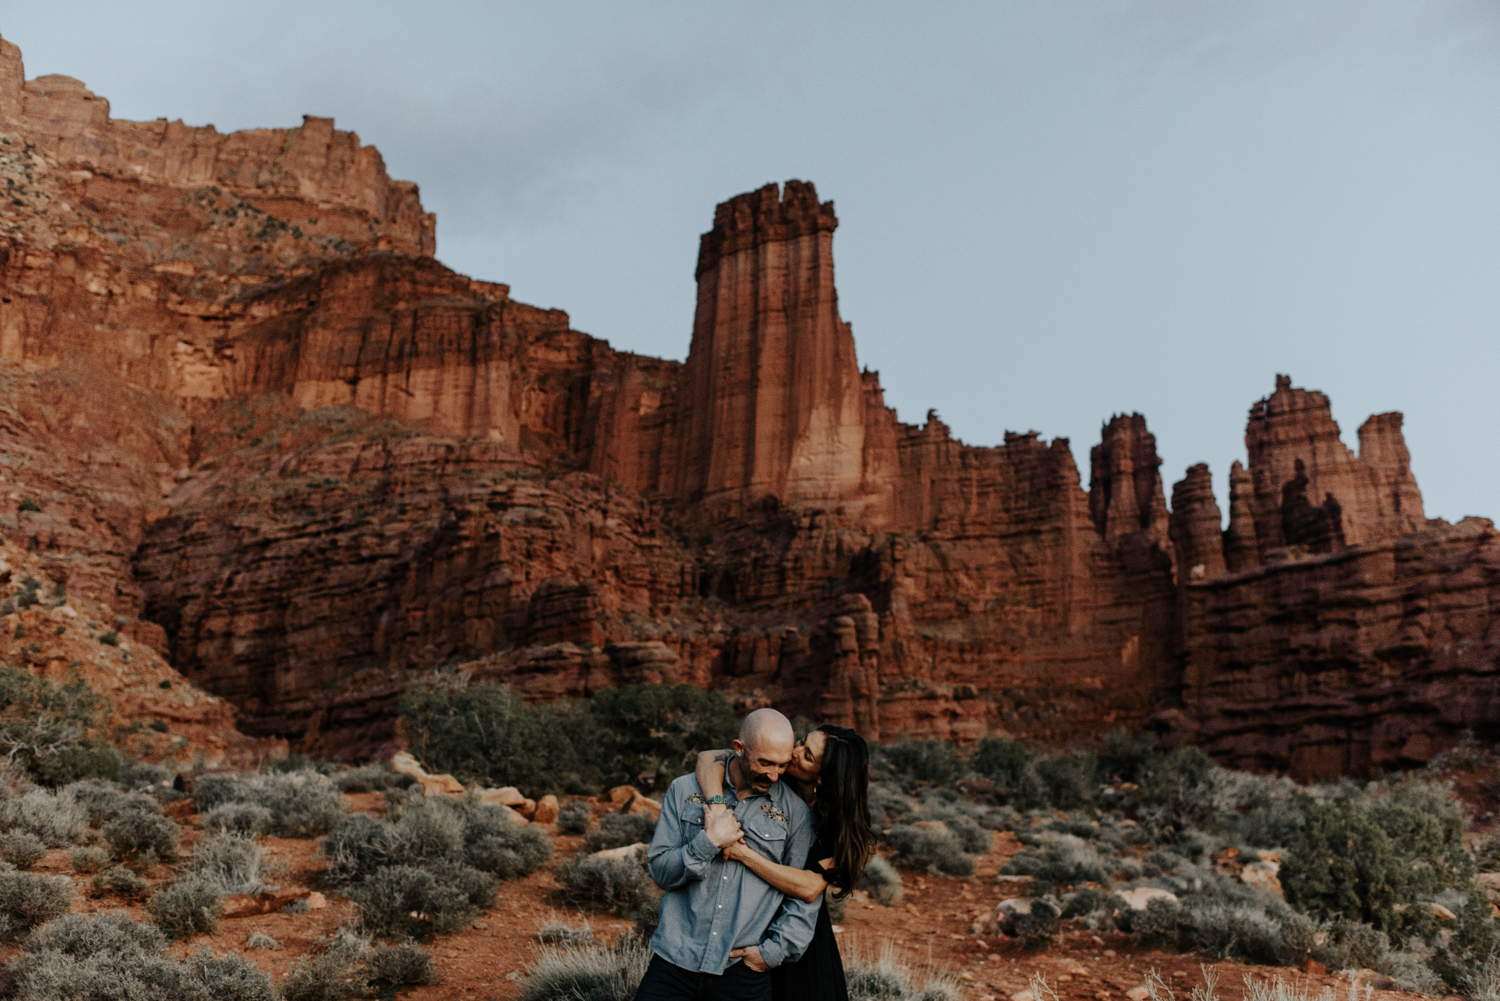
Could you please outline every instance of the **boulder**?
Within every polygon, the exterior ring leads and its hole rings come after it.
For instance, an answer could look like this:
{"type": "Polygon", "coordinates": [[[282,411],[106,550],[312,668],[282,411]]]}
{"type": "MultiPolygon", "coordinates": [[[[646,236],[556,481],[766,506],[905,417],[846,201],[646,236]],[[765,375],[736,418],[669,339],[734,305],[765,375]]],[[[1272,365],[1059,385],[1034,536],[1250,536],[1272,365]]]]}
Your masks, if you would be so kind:
{"type": "Polygon", "coordinates": [[[1493,904],[1500,904],[1500,873],[1478,873],[1474,879],[1487,898],[1493,904]]]}
{"type": "Polygon", "coordinates": [[[447,774],[425,775],[419,777],[419,781],[422,786],[425,795],[443,794],[448,795],[462,795],[465,791],[463,785],[451,775],[447,774]]]}
{"type": "Polygon", "coordinates": [[[632,785],[622,785],[610,789],[608,795],[610,802],[618,806],[624,806],[640,795],[639,791],[632,785]]]}
{"type": "Polygon", "coordinates": [[[398,773],[410,775],[419,779],[427,774],[425,770],[410,753],[400,752],[392,756],[389,764],[392,770],[398,773]]]}
{"type": "Polygon", "coordinates": [[[637,796],[631,800],[622,812],[641,815],[648,815],[655,819],[659,818],[661,807],[661,803],[641,795],[637,796]]]}
{"type": "Polygon", "coordinates": [[[1261,889],[1280,897],[1284,897],[1283,889],[1279,879],[1279,862],[1261,860],[1244,865],[1239,874],[1240,881],[1247,885],[1261,889]]]}
{"type": "Polygon", "coordinates": [[[604,850],[594,853],[595,857],[603,858],[636,859],[643,858],[649,846],[643,842],[604,850]]]}
{"type": "Polygon", "coordinates": [[[555,795],[549,794],[537,802],[531,818],[534,822],[545,824],[555,823],[559,810],[559,803],[555,795]]]}

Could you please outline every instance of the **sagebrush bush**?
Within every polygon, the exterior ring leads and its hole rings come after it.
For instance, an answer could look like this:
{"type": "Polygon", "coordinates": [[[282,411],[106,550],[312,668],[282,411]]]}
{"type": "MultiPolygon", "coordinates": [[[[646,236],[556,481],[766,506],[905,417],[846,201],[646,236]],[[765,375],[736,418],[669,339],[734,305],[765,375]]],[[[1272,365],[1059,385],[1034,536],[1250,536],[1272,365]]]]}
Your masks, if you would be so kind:
{"type": "Polygon", "coordinates": [[[48,847],[64,847],[75,843],[83,834],[87,826],[87,811],[68,790],[54,792],[34,787],[17,798],[0,799],[0,830],[19,831],[31,834],[39,839],[48,847]]]}
{"type": "Polygon", "coordinates": [[[436,965],[430,953],[412,941],[404,941],[393,945],[382,945],[375,947],[367,961],[364,973],[370,981],[379,985],[391,987],[430,985],[439,982],[436,965]]]}
{"type": "Polygon", "coordinates": [[[651,960],[649,944],[639,937],[625,936],[618,949],[599,946],[544,947],[527,970],[521,986],[523,1001],[560,1001],[577,998],[592,1001],[632,1001],[651,960]]]}
{"type": "Polygon", "coordinates": [[[976,858],[964,851],[962,843],[946,826],[938,822],[920,825],[914,824],[901,824],[893,826],[886,832],[885,840],[895,853],[895,862],[907,868],[958,877],[972,876],[976,867],[976,858]]]}
{"type": "Polygon", "coordinates": [[[656,822],[652,816],[641,814],[627,814],[615,812],[602,817],[598,827],[588,831],[585,837],[585,847],[587,851],[593,852],[643,843],[650,843],[654,834],[656,822]]]}
{"type": "Polygon", "coordinates": [[[263,850],[253,837],[233,833],[219,833],[199,840],[193,848],[188,871],[214,885],[225,895],[260,893],[267,886],[268,864],[263,850]]]}
{"type": "Polygon", "coordinates": [[[218,929],[223,913],[224,892],[211,879],[195,874],[174,881],[153,894],[145,907],[153,920],[167,936],[176,939],[186,938],[199,933],[213,933],[218,929]]]}
{"type": "Polygon", "coordinates": [[[559,810],[556,825],[560,833],[577,835],[586,833],[592,824],[593,820],[593,810],[585,800],[572,800],[563,804],[559,810]]]}
{"type": "Polygon", "coordinates": [[[280,985],[282,1001],[346,1001],[366,994],[366,983],[363,977],[354,977],[354,963],[324,954],[300,959],[289,970],[280,985]]]}
{"type": "Polygon", "coordinates": [[[1047,893],[1089,882],[1107,883],[1115,869],[1114,860],[1108,860],[1082,839],[1073,835],[1047,831],[1024,837],[1029,846],[1011,858],[1002,868],[1001,873],[1033,876],[1035,892],[1047,893]]]}
{"type": "Polygon", "coordinates": [[[159,814],[131,811],[118,815],[103,826],[102,833],[115,858],[123,860],[139,858],[149,852],[158,858],[169,859],[174,857],[180,844],[181,830],[173,820],[159,814]]]}
{"type": "Polygon", "coordinates": [[[1061,910],[1053,901],[1046,899],[1037,899],[1032,902],[1028,913],[1015,915],[1012,924],[1014,933],[1027,948],[1041,948],[1049,944],[1057,937],[1061,924],[1061,910]]]}
{"type": "Polygon", "coordinates": [[[413,866],[399,865],[380,868],[359,883],[348,888],[347,895],[358,905],[362,927],[371,933],[383,937],[429,933],[450,934],[462,929],[478,917],[494,900],[495,883],[492,877],[466,866],[449,863],[437,873],[413,866]]]}
{"type": "Polygon", "coordinates": [[[30,868],[46,854],[47,847],[40,838],[30,832],[21,830],[14,830],[0,833],[0,860],[22,870],[30,868]]]}
{"type": "Polygon", "coordinates": [[[89,845],[76,848],[70,852],[70,860],[73,870],[80,874],[94,874],[106,867],[111,859],[111,854],[101,847],[89,845]]]}
{"type": "Polygon", "coordinates": [[[107,912],[95,915],[69,914],[51,921],[34,930],[22,945],[27,952],[51,951],[81,957],[97,954],[128,956],[138,954],[158,954],[165,951],[166,939],[154,925],[135,922],[122,912],[107,912]]]}
{"type": "Polygon", "coordinates": [[[900,875],[883,856],[875,855],[870,859],[854,888],[868,892],[871,898],[884,906],[891,907],[901,902],[903,891],[900,875]]]}
{"type": "Polygon", "coordinates": [[[597,944],[597,939],[587,922],[581,927],[576,928],[566,924],[553,922],[543,926],[538,933],[537,937],[540,942],[547,945],[572,946],[584,946],[597,944]]]}
{"type": "Polygon", "coordinates": [[[384,762],[373,762],[332,777],[335,784],[342,793],[366,793],[391,789],[403,790],[415,784],[417,780],[411,775],[395,771],[384,762]]]}
{"type": "Polygon", "coordinates": [[[125,789],[118,781],[94,778],[72,783],[65,789],[85,810],[86,821],[89,826],[98,828],[122,813],[133,811],[148,813],[161,813],[160,803],[149,794],[125,789]]]}
{"type": "Polygon", "coordinates": [[[955,745],[937,738],[915,739],[904,737],[895,744],[875,745],[871,771],[883,780],[893,781],[908,789],[924,784],[945,784],[957,781],[967,769],[967,764],[955,745]]]}
{"type": "Polygon", "coordinates": [[[659,892],[652,882],[642,861],[628,858],[614,858],[580,854],[566,860],[554,869],[554,876],[560,887],[560,897],[568,903],[613,912],[624,917],[644,907],[654,907],[659,900],[659,892]]]}
{"type": "Polygon", "coordinates": [[[100,871],[90,882],[94,892],[99,895],[112,894],[127,900],[143,900],[151,891],[150,883],[125,866],[117,865],[100,871]]]}
{"type": "Polygon", "coordinates": [[[226,802],[213,807],[203,818],[203,826],[206,830],[238,833],[255,837],[263,836],[270,831],[273,825],[273,816],[269,808],[251,803],[239,802],[226,802]]]}
{"type": "Polygon", "coordinates": [[[253,932],[246,939],[246,949],[277,951],[281,948],[280,942],[268,935],[258,932],[253,932]]]}
{"type": "Polygon", "coordinates": [[[913,811],[913,803],[902,791],[899,786],[888,782],[871,782],[868,788],[867,801],[867,810],[872,828],[878,832],[884,830],[889,824],[900,820],[913,811]]]}
{"type": "Polygon", "coordinates": [[[298,770],[245,776],[211,775],[200,777],[194,785],[192,797],[196,809],[207,814],[226,804],[238,803],[261,807],[271,813],[269,832],[284,837],[311,837],[327,833],[339,824],[347,814],[347,807],[337,786],[326,776],[311,767],[298,770]]]}
{"type": "Polygon", "coordinates": [[[73,893],[72,881],[64,876],[51,877],[10,870],[0,870],[0,941],[15,941],[36,927],[68,913],[71,908],[73,893]]]}
{"type": "Polygon", "coordinates": [[[237,955],[215,956],[206,949],[200,949],[183,962],[188,978],[199,985],[204,997],[213,1001],[278,1001],[278,993],[268,976],[253,963],[237,955]]]}

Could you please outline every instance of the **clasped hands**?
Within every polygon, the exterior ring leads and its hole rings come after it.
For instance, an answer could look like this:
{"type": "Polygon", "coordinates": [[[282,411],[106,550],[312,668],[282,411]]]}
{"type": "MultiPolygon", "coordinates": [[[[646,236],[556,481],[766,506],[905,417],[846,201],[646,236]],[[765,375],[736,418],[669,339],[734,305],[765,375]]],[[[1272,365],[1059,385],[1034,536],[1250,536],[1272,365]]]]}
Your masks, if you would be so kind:
{"type": "Polygon", "coordinates": [[[722,808],[715,809],[711,808],[705,813],[704,832],[715,846],[721,850],[721,857],[727,861],[745,861],[745,855],[754,853],[744,841],[742,828],[732,812],[722,808]]]}

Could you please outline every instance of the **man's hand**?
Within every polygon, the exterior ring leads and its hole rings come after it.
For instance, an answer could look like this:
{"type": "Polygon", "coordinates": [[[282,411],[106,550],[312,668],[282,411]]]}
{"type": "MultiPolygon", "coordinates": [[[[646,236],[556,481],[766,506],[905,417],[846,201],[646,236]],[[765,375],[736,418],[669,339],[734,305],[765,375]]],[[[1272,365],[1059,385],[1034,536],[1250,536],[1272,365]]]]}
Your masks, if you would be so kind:
{"type": "Polygon", "coordinates": [[[732,813],[711,812],[705,815],[704,831],[714,846],[722,849],[738,840],[741,836],[741,827],[732,813]]]}
{"type": "Polygon", "coordinates": [[[762,957],[758,946],[749,946],[733,950],[730,954],[730,958],[743,958],[746,966],[757,972],[766,972],[769,968],[762,957]]]}

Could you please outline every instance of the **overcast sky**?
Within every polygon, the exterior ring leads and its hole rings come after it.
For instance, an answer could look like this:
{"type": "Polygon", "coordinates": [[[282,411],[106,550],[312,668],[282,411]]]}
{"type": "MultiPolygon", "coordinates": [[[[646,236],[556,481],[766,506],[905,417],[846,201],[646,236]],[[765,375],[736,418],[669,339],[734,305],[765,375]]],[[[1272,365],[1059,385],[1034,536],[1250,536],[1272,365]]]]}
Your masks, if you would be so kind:
{"type": "Polygon", "coordinates": [[[1087,483],[1088,450],[1113,412],[1143,412],[1158,440],[1167,492],[1191,462],[1208,461],[1223,505],[1229,462],[1242,456],[1245,413],[1282,372],[1330,394],[1348,445],[1370,412],[1401,409],[1428,516],[1500,515],[1500,336],[1500,5],[1491,0],[1196,0],[976,3],[344,3],[11,3],[0,6],[0,34],[22,46],[28,74],[68,73],[109,99],[116,118],[171,118],[228,129],[297,125],[304,113],[327,116],[379,147],[393,176],[419,182],[426,207],[438,214],[438,257],[462,273],[510,284],[516,299],[569,311],[575,327],[634,351],[683,359],[690,339],[697,243],[719,201],[776,180],[808,179],[837,204],[836,260],[841,312],[853,325],[861,362],[880,371],[887,399],[911,423],[933,407],[964,441],[994,445],[1008,429],[1069,437],[1087,483]]]}

